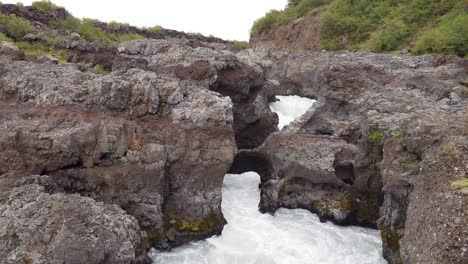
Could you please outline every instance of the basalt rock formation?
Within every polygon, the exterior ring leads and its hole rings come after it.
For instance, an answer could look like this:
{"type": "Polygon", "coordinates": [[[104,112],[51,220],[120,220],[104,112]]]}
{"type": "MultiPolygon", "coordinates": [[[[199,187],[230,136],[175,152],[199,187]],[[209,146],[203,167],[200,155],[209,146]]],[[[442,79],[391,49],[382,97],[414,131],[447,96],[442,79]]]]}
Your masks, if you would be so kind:
{"type": "Polygon", "coordinates": [[[384,244],[384,256],[391,263],[464,263],[468,258],[467,224],[468,220],[466,209],[468,198],[464,192],[451,187],[452,182],[468,178],[467,101],[467,62],[457,57],[438,59],[430,56],[420,57],[368,53],[290,52],[250,54],[264,69],[269,85],[265,92],[268,96],[294,94],[318,99],[316,105],[300,119],[282,131],[270,135],[263,145],[253,150],[242,150],[235,159],[231,172],[257,171],[262,177],[260,210],[270,213],[281,207],[307,209],[318,214],[322,220],[330,220],[339,224],[353,224],[378,227],[381,231],[384,244]]]}
{"type": "MultiPolygon", "coordinates": [[[[235,134],[233,127],[233,106],[231,100],[209,89],[212,76],[202,76],[197,80],[181,79],[172,74],[134,68],[98,75],[85,66],[77,64],[54,65],[12,60],[17,57],[4,55],[0,63],[0,144],[2,151],[0,158],[0,173],[2,180],[9,179],[10,184],[2,184],[3,201],[9,203],[17,189],[22,187],[25,175],[49,175],[35,184],[45,188],[31,187],[52,197],[72,195],[91,198],[96,201],[118,206],[138,221],[138,230],[147,233],[140,245],[146,247],[143,251],[136,246],[128,249],[143,252],[150,246],[165,248],[220,233],[225,222],[221,212],[221,189],[223,178],[230,166],[236,152],[235,134]]],[[[18,249],[12,247],[1,253],[12,257],[18,249]]],[[[16,216],[6,207],[6,222],[16,216]]],[[[55,198],[49,202],[59,210],[62,205],[55,205],[55,198]]],[[[105,258],[109,261],[119,256],[113,255],[105,258]]],[[[137,237],[130,241],[133,245],[138,243],[137,237]]],[[[69,210],[80,210],[72,205],[69,210]]],[[[58,215],[58,221],[67,221],[58,215]]],[[[128,239],[122,236],[117,238],[123,241],[128,239]]],[[[227,58],[236,57],[226,53],[227,58]]],[[[183,45],[173,49],[184,49],[183,45]]]]}
{"type": "MultiPolygon", "coordinates": [[[[390,263],[465,263],[468,258],[467,191],[452,184],[468,177],[467,61],[461,58],[364,53],[268,51],[245,51],[235,54],[228,43],[207,38],[164,39],[148,35],[151,39],[138,39],[111,46],[98,41],[89,43],[74,32],[59,32],[64,38],[52,44],[40,34],[25,36],[25,41],[45,43],[72,52],[67,64],[49,57],[34,59],[9,42],[0,43],[0,263],[145,263],[148,248],[166,249],[220,233],[225,223],[221,210],[221,190],[224,174],[257,171],[262,177],[260,211],[273,213],[280,207],[306,209],[318,214],[321,220],[344,225],[356,225],[379,228],[384,242],[384,255],[390,263]],[[277,129],[278,117],[268,107],[276,95],[297,95],[317,99],[317,103],[302,117],[281,131],[277,129]]],[[[16,9],[9,5],[0,5],[2,13],[14,13],[30,21],[37,29],[50,30],[50,21],[66,17],[67,13],[55,9],[49,14],[39,14],[34,8],[16,9]]],[[[106,24],[99,24],[105,31],[146,34],[140,29],[120,25],[117,29],[106,24]]]]}

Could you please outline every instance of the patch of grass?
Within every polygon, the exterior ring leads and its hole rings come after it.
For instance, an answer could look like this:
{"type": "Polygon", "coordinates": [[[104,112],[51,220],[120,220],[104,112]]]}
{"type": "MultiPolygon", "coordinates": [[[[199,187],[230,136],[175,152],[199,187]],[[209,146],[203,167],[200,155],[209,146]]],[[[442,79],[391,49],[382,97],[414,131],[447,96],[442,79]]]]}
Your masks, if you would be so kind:
{"type": "Polygon", "coordinates": [[[149,31],[158,32],[160,32],[163,28],[161,26],[157,25],[158,26],[148,27],[144,28],[149,31]]]}
{"type": "Polygon", "coordinates": [[[293,0],[289,1],[287,6],[284,10],[280,11],[276,10],[271,10],[263,17],[255,21],[253,26],[251,30],[251,36],[255,36],[261,33],[270,31],[278,26],[287,22],[304,16],[308,14],[315,9],[323,5],[328,4],[332,0],[293,0]]]}
{"type": "Polygon", "coordinates": [[[464,97],[468,98],[468,90],[464,90],[461,92],[462,96],[463,97],[464,97]]]}
{"type": "Polygon", "coordinates": [[[42,1],[37,1],[32,3],[32,6],[36,8],[38,10],[44,13],[48,13],[49,12],[53,9],[59,7],[55,5],[55,4],[48,0],[40,0],[42,1]]]}
{"type": "Polygon", "coordinates": [[[73,17],[69,15],[66,19],[54,21],[53,25],[57,28],[69,30],[77,33],[86,40],[91,42],[99,40],[102,40],[105,44],[110,45],[115,44],[109,37],[107,33],[103,30],[95,26],[96,20],[89,19],[85,19],[81,20],[73,17]]]}
{"type": "Polygon", "coordinates": [[[9,37],[17,41],[22,39],[26,34],[35,32],[35,28],[26,20],[18,17],[15,14],[7,15],[0,13],[0,26],[4,27],[6,31],[8,37],[9,37]]]}
{"type": "Polygon", "coordinates": [[[18,47],[20,49],[27,55],[33,56],[37,58],[39,58],[45,55],[50,55],[58,59],[59,60],[59,64],[64,64],[68,62],[67,59],[69,56],[69,51],[65,50],[57,50],[51,47],[50,47],[38,42],[33,42],[33,43],[21,41],[22,42],[17,42],[15,43],[18,47]]]}
{"type": "Polygon", "coordinates": [[[31,42],[26,42],[20,41],[22,42],[17,42],[16,44],[20,50],[21,49],[26,55],[31,55],[39,58],[40,57],[44,55],[49,54],[51,53],[51,49],[47,46],[41,43],[37,42],[29,43],[31,42]]]}
{"type": "Polygon", "coordinates": [[[95,68],[93,68],[95,73],[100,75],[104,75],[108,73],[107,71],[102,65],[98,64],[93,67],[95,68]]]}
{"type": "Polygon", "coordinates": [[[441,19],[434,28],[425,31],[417,41],[414,48],[414,52],[418,54],[430,53],[441,54],[454,54],[463,57],[468,54],[468,14],[463,11],[459,11],[441,19]]]}
{"type": "Polygon", "coordinates": [[[242,50],[247,49],[251,46],[250,45],[248,42],[244,41],[233,41],[233,42],[232,46],[234,51],[237,52],[241,51],[242,50]]]}
{"type": "MultiPolygon", "coordinates": [[[[449,13],[453,10],[463,9],[461,5],[463,5],[460,0],[443,0],[439,1],[427,0],[381,0],[377,1],[371,0],[334,0],[332,4],[328,9],[323,16],[322,21],[321,35],[322,47],[328,50],[351,49],[369,49],[375,52],[380,52],[393,51],[410,46],[413,41],[419,36],[418,32],[431,25],[432,21],[449,13]]],[[[441,40],[440,36],[435,37],[441,40]]],[[[451,40],[446,40],[449,42],[454,42],[451,40]]]]}
{"type": "Polygon", "coordinates": [[[85,19],[81,20],[70,16],[63,20],[59,20],[54,22],[54,27],[68,30],[79,33],[81,37],[90,42],[101,40],[107,45],[111,46],[115,46],[120,43],[131,40],[145,38],[138,34],[134,34],[130,33],[126,34],[117,34],[109,33],[98,27],[94,25],[100,21],[96,20],[90,19],[85,19]]]}
{"type": "Polygon", "coordinates": [[[7,42],[13,42],[13,41],[12,39],[5,36],[4,34],[0,33],[0,42],[6,41],[7,42]]]}
{"type": "Polygon", "coordinates": [[[108,23],[108,26],[112,28],[128,27],[131,26],[127,23],[122,23],[114,21],[112,21],[108,23]]]}
{"type": "Polygon", "coordinates": [[[402,133],[395,131],[390,131],[390,135],[391,134],[393,138],[398,138],[402,137],[402,133]]]}
{"type": "Polygon", "coordinates": [[[371,131],[368,135],[368,140],[375,143],[381,143],[383,140],[384,139],[384,135],[379,131],[371,131]]]}
{"type": "Polygon", "coordinates": [[[466,178],[464,179],[458,180],[451,183],[451,187],[455,189],[463,190],[464,189],[468,190],[468,178],[466,178]]]}

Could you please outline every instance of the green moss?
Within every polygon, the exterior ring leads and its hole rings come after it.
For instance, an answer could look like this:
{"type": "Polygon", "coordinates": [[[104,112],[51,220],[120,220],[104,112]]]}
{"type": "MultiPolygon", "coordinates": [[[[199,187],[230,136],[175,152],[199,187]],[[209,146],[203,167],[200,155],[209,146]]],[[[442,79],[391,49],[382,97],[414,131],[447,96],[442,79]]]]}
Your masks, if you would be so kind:
{"type": "Polygon", "coordinates": [[[194,220],[190,220],[182,218],[172,213],[166,213],[165,222],[165,228],[167,229],[173,226],[180,232],[188,232],[186,231],[195,232],[204,232],[213,228],[220,225],[224,221],[217,216],[213,214],[204,219],[194,220]]]}
{"type": "Polygon", "coordinates": [[[412,156],[406,158],[403,164],[403,166],[405,169],[409,169],[413,167],[417,164],[417,158],[412,156]]]}
{"type": "Polygon", "coordinates": [[[461,93],[462,97],[468,97],[468,88],[467,90],[463,90],[461,93]]]}
{"type": "Polygon", "coordinates": [[[404,235],[404,230],[402,229],[398,229],[394,232],[392,232],[391,228],[387,225],[383,224],[379,226],[381,233],[382,240],[386,243],[388,247],[394,251],[398,251],[400,247],[399,242],[404,235]]]}
{"type": "Polygon", "coordinates": [[[354,200],[353,208],[355,212],[357,218],[361,221],[365,221],[369,223],[375,223],[379,217],[379,209],[383,201],[382,202],[382,197],[377,194],[370,194],[368,198],[366,199],[360,199],[361,202],[356,202],[356,200],[354,200]]]}
{"type": "Polygon", "coordinates": [[[332,211],[332,209],[329,204],[326,203],[321,201],[313,201],[312,204],[313,208],[314,208],[320,212],[321,214],[326,215],[330,215],[332,211]]]}
{"type": "Polygon", "coordinates": [[[339,199],[337,203],[336,203],[334,207],[339,210],[345,212],[350,212],[353,208],[353,200],[351,195],[347,194],[341,194],[339,199]]]}
{"type": "Polygon", "coordinates": [[[148,236],[148,240],[152,242],[152,244],[157,244],[165,240],[164,232],[161,230],[155,230],[148,227],[146,227],[140,226],[140,229],[145,232],[148,236]]]}
{"type": "Polygon", "coordinates": [[[382,165],[382,161],[381,160],[376,162],[376,167],[380,170],[382,165]]]}
{"type": "Polygon", "coordinates": [[[402,137],[402,133],[395,131],[390,131],[390,135],[391,134],[393,138],[398,138],[402,137]]]}
{"type": "Polygon", "coordinates": [[[368,140],[375,143],[381,143],[383,140],[384,139],[384,135],[379,131],[371,131],[368,135],[368,140]]]}
{"type": "Polygon", "coordinates": [[[463,178],[465,179],[458,180],[451,183],[451,187],[455,189],[464,190],[464,189],[468,190],[468,178],[463,178]]]}
{"type": "Polygon", "coordinates": [[[95,68],[93,68],[96,74],[103,75],[108,73],[102,65],[98,64],[93,67],[95,68]]]}

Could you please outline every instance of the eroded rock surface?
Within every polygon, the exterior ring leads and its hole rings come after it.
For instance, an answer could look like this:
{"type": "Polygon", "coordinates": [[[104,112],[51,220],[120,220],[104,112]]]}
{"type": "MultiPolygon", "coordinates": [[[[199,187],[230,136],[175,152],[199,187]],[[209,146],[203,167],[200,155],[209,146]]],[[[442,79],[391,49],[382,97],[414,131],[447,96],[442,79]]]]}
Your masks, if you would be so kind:
{"type": "Polygon", "coordinates": [[[239,154],[232,170],[238,172],[244,171],[238,164],[250,164],[248,170],[258,171],[262,176],[262,198],[260,209],[271,212],[280,207],[308,209],[319,214],[322,219],[330,219],[336,223],[378,226],[381,231],[384,244],[384,254],[390,263],[427,263],[463,263],[467,261],[467,211],[468,197],[450,186],[452,182],[466,178],[468,174],[467,136],[467,63],[464,59],[424,57],[369,53],[291,52],[244,53],[263,67],[269,86],[263,92],[269,96],[277,94],[286,95],[294,94],[318,99],[317,104],[306,115],[283,131],[271,135],[262,146],[252,151],[244,151],[239,154]]]}
{"type": "MultiPolygon", "coordinates": [[[[48,194],[41,185],[31,183],[17,186],[11,190],[6,198],[0,205],[0,253],[1,263],[122,263],[120,264],[145,262],[145,252],[141,250],[141,244],[145,241],[146,234],[141,232],[137,220],[115,205],[106,204],[75,194],[48,194]]],[[[35,176],[43,179],[48,176],[35,176]]]]}
{"type": "Polygon", "coordinates": [[[2,151],[0,158],[0,174],[7,174],[16,179],[32,174],[49,175],[48,179],[40,183],[51,193],[77,194],[120,207],[137,219],[141,230],[146,232],[146,244],[165,248],[220,233],[225,222],[221,212],[221,190],[223,178],[230,166],[237,150],[233,125],[233,106],[230,99],[208,89],[206,85],[190,80],[182,80],[172,75],[137,69],[114,71],[108,74],[99,75],[78,64],[55,65],[16,61],[5,58],[0,62],[0,144],[2,151]]]}

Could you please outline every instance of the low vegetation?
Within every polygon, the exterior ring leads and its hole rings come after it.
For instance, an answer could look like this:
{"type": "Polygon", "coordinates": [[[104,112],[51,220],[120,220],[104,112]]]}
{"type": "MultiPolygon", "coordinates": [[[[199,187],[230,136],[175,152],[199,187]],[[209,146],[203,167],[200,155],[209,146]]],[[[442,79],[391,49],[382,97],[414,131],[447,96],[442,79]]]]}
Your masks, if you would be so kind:
{"type": "Polygon", "coordinates": [[[9,15],[5,15],[1,13],[0,14],[0,27],[4,28],[6,32],[6,37],[8,37],[14,40],[21,40],[26,34],[35,32],[35,29],[27,20],[20,18],[13,14],[9,15]]]}
{"type": "Polygon", "coordinates": [[[256,21],[251,31],[252,36],[268,31],[286,22],[308,14],[319,6],[328,4],[321,18],[321,45],[324,50],[370,50],[376,52],[389,52],[401,50],[406,48],[417,54],[454,54],[464,57],[468,55],[468,2],[461,0],[442,0],[438,1],[428,0],[338,0],[324,1],[314,0],[290,0],[285,10],[281,11],[272,10],[262,18],[256,21]]]}
{"type": "Polygon", "coordinates": [[[316,8],[331,2],[331,0],[289,0],[287,6],[284,11],[273,10],[269,11],[265,16],[255,21],[255,22],[251,30],[251,36],[255,36],[263,32],[269,31],[286,22],[299,18],[308,14],[316,8]]]}
{"type": "MultiPolygon", "coordinates": [[[[65,29],[73,32],[77,32],[82,37],[86,40],[91,42],[99,40],[103,41],[107,45],[114,46],[120,43],[131,40],[145,38],[138,34],[116,34],[110,33],[96,26],[99,21],[91,19],[85,19],[81,20],[76,18],[72,16],[68,16],[67,18],[62,20],[58,20],[53,23],[53,26],[60,29],[65,29]]],[[[115,23],[110,26],[118,26],[115,23]]],[[[120,27],[125,24],[119,24],[120,27]]]]}
{"type": "Polygon", "coordinates": [[[58,7],[58,6],[51,2],[52,1],[47,0],[43,0],[41,1],[37,1],[32,3],[32,6],[36,8],[38,10],[42,12],[47,13],[51,10],[58,7]]]}
{"type": "Polygon", "coordinates": [[[248,42],[244,41],[233,41],[232,47],[235,52],[238,52],[242,50],[247,49],[251,46],[250,45],[248,42]]]}
{"type": "Polygon", "coordinates": [[[0,33],[0,42],[6,41],[9,42],[13,42],[13,41],[12,39],[5,36],[4,34],[0,33]]]}

